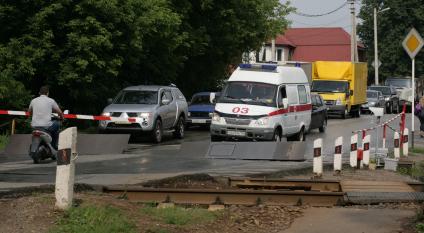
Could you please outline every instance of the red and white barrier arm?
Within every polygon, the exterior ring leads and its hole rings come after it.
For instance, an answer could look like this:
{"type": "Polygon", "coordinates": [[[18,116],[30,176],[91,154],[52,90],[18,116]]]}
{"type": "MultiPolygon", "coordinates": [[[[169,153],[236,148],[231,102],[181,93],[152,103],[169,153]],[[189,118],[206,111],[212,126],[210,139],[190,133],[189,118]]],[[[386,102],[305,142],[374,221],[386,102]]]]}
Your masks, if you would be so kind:
{"type": "Polygon", "coordinates": [[[380,127],[384,127],[384,125],[386,125],[393,121],[404,114],[403,112],[402,112],[398,114],[392,118],[387,121],[375,126],[368,128],[358,130],[354,131],[351,132],[354,133],[359,133],[364,131],[368,131],[376,129],[380,127]]]}
{"type": "MultiPolygon", "coordinates": [[[[86,120],[103,121],[122,122],[128,122],[132,123],[136,122],[136,118],[123,118],[119,117],[101,116],[88,115],[70,114],[64,114],[64,118],[67,119],[79,119],[86,120]]],[[[30,116],[29,112],[22,111],[18,111],[0,110],[0,115],[7,115],[24,116],[28,117],[30,116]]]]}

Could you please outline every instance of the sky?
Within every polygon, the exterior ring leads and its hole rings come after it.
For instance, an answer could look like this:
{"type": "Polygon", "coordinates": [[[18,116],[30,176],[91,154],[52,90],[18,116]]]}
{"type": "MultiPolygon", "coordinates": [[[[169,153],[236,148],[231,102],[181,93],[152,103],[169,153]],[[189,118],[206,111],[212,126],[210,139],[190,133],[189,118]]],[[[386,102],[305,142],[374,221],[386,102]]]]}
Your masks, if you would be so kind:
{"type": "MultiPolygon", "coordinates": [[[[288,19],[292,21],[291,27],[341,27],[349,33],[351,32],[351,20],[350,13],[349,4],[347,4],[337,11],[328,15],[317,17],[309,17],[301,16],[294,14],[289,14],[288,19]]],[[[290,0],[292,6],[297,7],[297,12],[309,15],[317,15],[322,14],[333,11],[348,1],[346,0],[290,0]]],[[[356,13],[358,13],[360,8],[359,0],[354,6],[356,6],[356,13]]]]}

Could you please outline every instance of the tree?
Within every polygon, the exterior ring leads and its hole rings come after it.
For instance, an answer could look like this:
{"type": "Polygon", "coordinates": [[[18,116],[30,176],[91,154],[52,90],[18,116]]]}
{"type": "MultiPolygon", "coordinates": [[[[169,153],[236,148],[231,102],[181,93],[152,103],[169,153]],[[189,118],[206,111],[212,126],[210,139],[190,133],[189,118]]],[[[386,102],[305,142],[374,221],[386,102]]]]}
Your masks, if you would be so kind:
{"type": "Polygon", "coordinates": [[[9,26],[2,29],[0,63],[1,72],[9,78],[22,83],[35,94],[41,85],[50,84],[53,95],[65,106],[75,112],[98,113],[105,104],[106,97],[110,97],[123,87],[130,84],[157,83],[168,83],[175,80],[180,64],[184,61],[184,56],[173,53],[183,41],[185,36],[178,33],[178,29],[180,22],[179,15],[173,12],[166,0],[128,0],[124,1],[112,0],[76,0],[33,1],[23,0],[4,2],[0,4],[0,24],[9,26]]]}
{"type": "MultiPolygon", "coordinates": [[[[359,16],[362,20],[362,24],[358,25],[358,32],[359,36],[367,48],[367,54],[369,66],[374,59],[374,43],[373,20],[373,8],[382,9],[390,6],[390,10],[378,15],[378,32],[379,58],[382,63],[379,69],[380,76],[384,78],[403,76],[411,76],[411,60],[408,55],[404,50],[402,46],[402,42],[411,28],[414,27],[424,36],[424,6],[421,0],[406,0],[402,1],[392,0],[378,0],[363,0],[359,16]]],[[[422,51],[415,57],[416,67],[416,77],[424,76],[424,51],[422,51]]],[[[374,77],[374,70],[370,65],[369,76],[374,77]]]]}
{"type": "Polygon", "coordinates": [[[256,50],[266,41],[284,31],[287,27],[289,22],[284,18],[294,9],[289,6],[289,3],[283,4],[276,0],[218,0],[214,1],[208,0],[173,0],[173,5],[182,18],[182,30],[188,34],[188,44],[186,48],[187,60],[182,71],[178,77],[177,84],[181,88],[189,95],[197,91],[210,90],[217,90],[218,83],[226,78],[227,69],[230,64],[236,64],[241,63],[242,53],[248,51],[256,50]]]}

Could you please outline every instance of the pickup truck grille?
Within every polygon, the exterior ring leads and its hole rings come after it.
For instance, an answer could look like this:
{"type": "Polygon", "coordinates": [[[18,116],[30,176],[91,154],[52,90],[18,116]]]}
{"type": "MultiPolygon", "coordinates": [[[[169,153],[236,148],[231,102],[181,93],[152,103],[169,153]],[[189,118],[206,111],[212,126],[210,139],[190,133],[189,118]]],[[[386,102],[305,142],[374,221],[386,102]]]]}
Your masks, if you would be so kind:
{"type": "Polygon", "coordinates": [[[246,119],[232,118],[225,118],[226,123],[234,125],[249,125],[251,121],[250,119],[246,119]]]}

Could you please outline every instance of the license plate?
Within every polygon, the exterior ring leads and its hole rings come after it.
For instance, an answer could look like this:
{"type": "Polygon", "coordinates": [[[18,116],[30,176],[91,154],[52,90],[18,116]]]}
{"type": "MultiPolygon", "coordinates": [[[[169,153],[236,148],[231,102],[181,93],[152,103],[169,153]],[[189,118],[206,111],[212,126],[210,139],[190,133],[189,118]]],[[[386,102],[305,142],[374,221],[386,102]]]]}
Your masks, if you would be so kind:
{"type": "Polygon", "coordinates": [[[118,121],[114,123],[117,124],[124,125],[131,124],[131,122],[127,121],[118,121]]]}
{"type": "Polygon", "coordinates": [[[206,123],[206,120],[202,119],[192,119],[192,123],[206,123]]]}
{"type": "Polygon", "coordinates": [[[229,135],[238,136],[244,136],[247,134],[245,132],[241,131],[227,131],[228,136],[229,135]]]}

